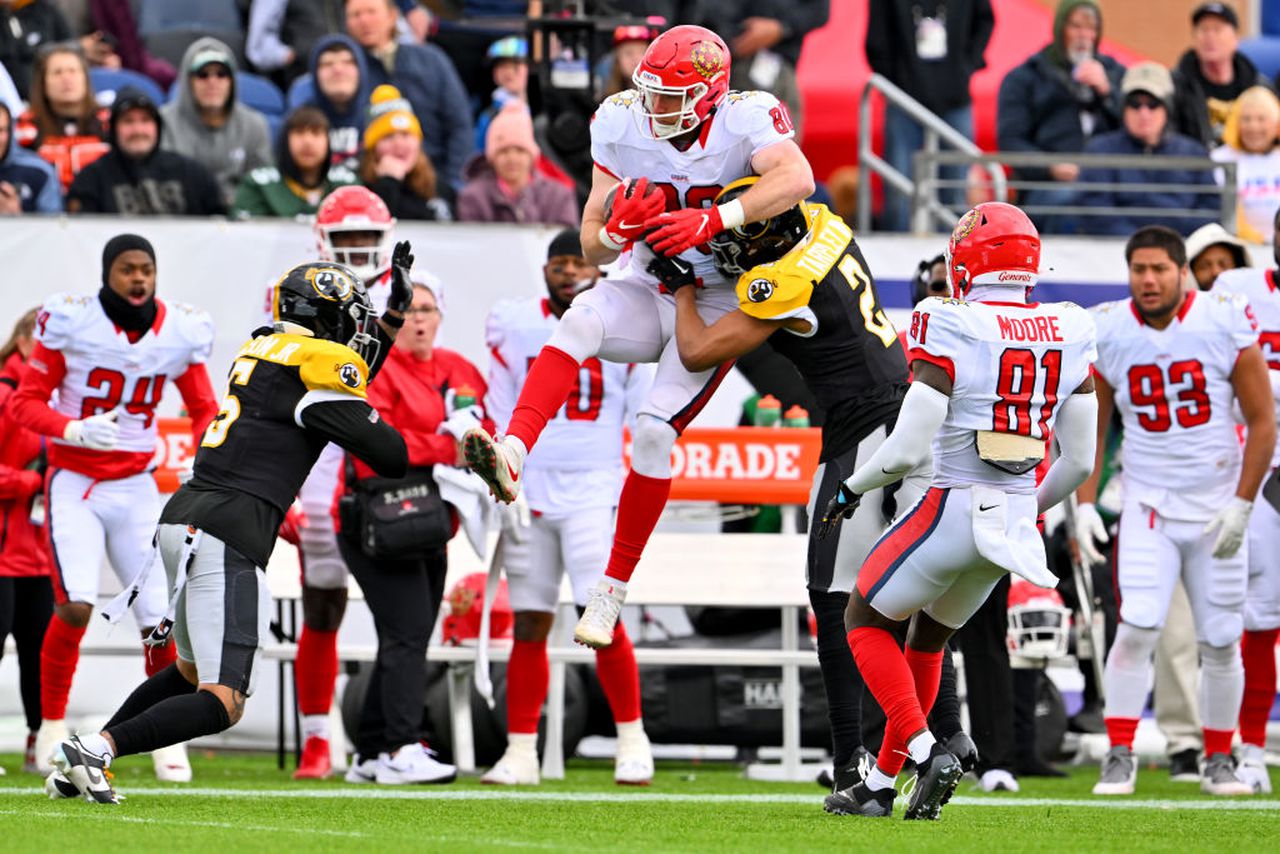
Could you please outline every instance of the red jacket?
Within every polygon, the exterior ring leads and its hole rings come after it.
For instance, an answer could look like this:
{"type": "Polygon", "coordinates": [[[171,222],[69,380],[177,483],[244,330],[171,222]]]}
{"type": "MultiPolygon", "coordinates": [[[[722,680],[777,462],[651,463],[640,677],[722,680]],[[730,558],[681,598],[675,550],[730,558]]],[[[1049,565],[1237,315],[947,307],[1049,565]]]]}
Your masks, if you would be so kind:
{"type": "Polygon", "coordinates": [[[30,513],[33,497],[43,489],[42,475],[28,467],[40,454],[42,442],[40,435],[24,427],[8,416],[6,404],[9,394],[17,384],[23,365],[20,355],[14,353],[0,369],[0,576],[48,576],[51,572],[51,561],[44,530],[30,522],[30,513]]]}

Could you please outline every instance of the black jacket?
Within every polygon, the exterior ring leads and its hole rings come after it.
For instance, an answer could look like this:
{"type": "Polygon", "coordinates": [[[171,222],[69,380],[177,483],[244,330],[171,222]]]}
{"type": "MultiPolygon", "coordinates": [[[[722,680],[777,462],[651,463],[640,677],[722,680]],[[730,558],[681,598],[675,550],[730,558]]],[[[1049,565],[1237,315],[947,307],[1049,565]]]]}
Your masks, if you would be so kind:
{"type": "Polygon", "coordinates": [[[709,28],[720,35],[730,47],[741,30],[740,22],[749,17],[771,18],[781,22],[784,30],[783,39],[770,49],[785,59],[794,67],[798,61],[805,36],[811,31],[824,25],[829,18],[829,0],[718,0],[701,7],[702,19],[709,28]]]}
{"type": "Polygon", "coordinates": [[[0,5],[0,61],[11,76],[20,95],[25,100],[29,99],[32,70],[36,54],[43,45],[72,40],[73,34],[67,22],[52,0],[33,2],[15,9],[9,5],[0,5]]]}
{"type": "MultiPolygon", "coordinates": [[[[1172,72],[1175,93],[1172,120],[1175,131],[1200,141],[1209,151],[1221,144],[1222,116],[1217,122],[1210,114],[1206,93],[1195,53],[1189,49],[1182,56],[1172,72]]],[[[1232,102],[1246,89],[1256,85],[1272,88],[1270,82],[1243,53],[1237,51],[1233,58],[1232,102]]]]}
{"type": "Polygon", "coordinates": [[[971,103],[969,83],[972,74],[985,66],[984,54],[994,27],[994,17],[990,0],[919,0],[909,3],[898,0],[871,0],[865,46],[867,59],[873,71],[886,77],[933,111],[939,113],[971,103]],[[935,61],[922,61],[917,55],[915,9],[925,16],[934,16],[944,6],[948,48],[945,58],[935,61]]]}

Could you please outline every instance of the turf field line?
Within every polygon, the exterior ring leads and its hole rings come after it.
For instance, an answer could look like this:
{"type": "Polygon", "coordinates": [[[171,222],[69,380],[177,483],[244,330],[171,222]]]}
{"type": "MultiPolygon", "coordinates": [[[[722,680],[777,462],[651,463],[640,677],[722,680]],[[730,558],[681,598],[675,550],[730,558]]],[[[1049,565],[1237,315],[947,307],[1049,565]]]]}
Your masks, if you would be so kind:
{"type": "Polygon", "coordinates": [[[172,818],[154,818],[124,815],[118,809],[86,804],[86,811],[73,814],[63,812],[35,813],[28,810],[12,810],[0,809],[0,816],[10,816],[22,818],[46,818],[62,821],[84,819],[152,825],[167,825],[261,832],[281,832],[349,838],[369,838],[369,834],[362,832],[315,828],[311,826],[303,827],[246,824],[238,822],[226,822],[172,818]]]}
{"type": "MultiPolygon", "coordinates": [[[[204,787],[160,788],[123,788],[123,795],[141,797],[192,796],[229,799],[302,799],[482,801],[638,803],[645,802],[704,804],[790,804],[813,805],[818,795],[782,793],[774,794],[693,794],[650,792],[575,792],[518,790],[394,789],[359,786],[327,788],[233,789],[204,787]]],[[[1280,800],[1225,799],[1174,800],[1170,799],[993,797],[955,796],[949,803],[963,806],[1009,808],[1072,807],[1110,809],[1280,811],[1280,800]]],[[[0,787],[0,795],[44,795],[43,791],[35,787],[0,787]]]]}

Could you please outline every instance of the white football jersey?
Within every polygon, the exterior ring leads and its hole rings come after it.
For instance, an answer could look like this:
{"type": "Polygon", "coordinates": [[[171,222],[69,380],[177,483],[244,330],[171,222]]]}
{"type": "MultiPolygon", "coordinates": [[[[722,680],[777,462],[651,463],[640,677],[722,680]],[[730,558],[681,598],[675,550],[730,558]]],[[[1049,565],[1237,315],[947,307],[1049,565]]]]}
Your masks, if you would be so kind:
{"type": "Polygon", "coordinates": [[[1242,296],[1216,291],[1188,293],[1178,316],[1163,330],[1154,329],[1142,320],[1130,298],[1103,304],[1092,309],[1098,326],[1097,372],[1112,388],[1123,426],[1122,483],[1127,501],[1135,500],[1172,520],[1207,520],[1228,503],[1238,484],[1242,453],[1231,408],[1235,397],[1230,378],[1240,351],[1258,341],[1258,325],[1247,302],[1242,296]]]}
{"type": "MultiPolygon", "coordinates": [[[[1213,289],[1243,295],[1247,300],[1259,325],[1258,342],[1270,370],[1272,390],[1280,389],[1280,282],[1276,282],[1280,271],[1252,268],[1241,268],[1222,272],[1215,282],[1213,289]]],[[[1280,465],[1280,442],[1272,456],[1272,467],[1280,465]]],[[[1276,396],[1276,419],[1280,422],[1280,396],[1276,396]]]]}
{"type": "Polygon", "coordinates": [[[957,487],[985,484],[1010,492],[1034,492],[1035,472],[1013,475],[984,462],[977,453],[976,431],[991,431],[1047,440],[1063,401],[1085,381],[1096,355],[1094,323],[1088,312],[1073,303],[1037,303],[971,302],[933,297],[920,302],[915,308],[908,334],[909,360],[921,360],[940,366],[952,378],[953,388],[945,421],[933,440],[934,486],[957,487]]]}
{"type": "Polygon", "coordinates": [[[61,293],[45,301],[36,324],[36,338],[48,349],[61,351],[67,371],[50,406],[58,412],[76,420],[122,407],[117,423],[120,429],[117,452],[153,452],[156,447],[155,407],[161,400],[166,383],[184,374],[190,366],[208,361],[215,336],[212,318],[203,310],[184,303],[157,301],[157,317],[150,330],[132,344],[106,315],[96,295],[61,293]]]}
{"type": "MultiPolygon", "coordinates": [[[[652,366],[629,365],[590,358],[580,366],[579,376],[566,403],[548,423],[538,443],[529,454],[522,475],[529,508],[550,516],[566,514],[584,506],[615,506],[624,474],[622,459],[623,428],[641,405],[652,381],[652,366]]],[[[485,407],[501,433],[506,429],[530,366],[559,323],[545,299],[525,299],[499,301],[487,317],[486,340],[492,354],[485,407]]]]}
{"type": "MultiPolygon", "coordinates": [[[[665,140],[655,140],[642,129],[649,120],[640,113],[640,95],[634,90],[626,90],[605,99],[597,109],[591,124],[591,151],[595,165],[616,178],[645,178],[667,195],[667,210],[710,207],[723,187],[753,173],[751,161],[756,153],[769,146],[794,137],[794,130],[786,110],[773,95],[759,91],[730,91],[713,116],[702,124],[699,138],[684,152],[665,140]]],[[[695,272],[707,287],[735,287],[735,281],[726,281],[715,268],[709,251],[704,247],[688,250],[680,256],[694,264],[695,272]]],[[[643,270],[652,256],[643,246],[624,260],[630,268],[626,276],[653,279],[643,270]]]]}

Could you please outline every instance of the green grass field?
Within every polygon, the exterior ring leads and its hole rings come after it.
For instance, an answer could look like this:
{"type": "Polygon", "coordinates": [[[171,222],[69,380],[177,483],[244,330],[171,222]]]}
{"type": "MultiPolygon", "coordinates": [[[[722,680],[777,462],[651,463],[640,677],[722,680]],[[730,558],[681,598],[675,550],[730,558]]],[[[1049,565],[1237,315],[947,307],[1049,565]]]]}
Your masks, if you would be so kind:
{"type": "MultiPolygon", "coordinates": [[[[1280,796],[1211,800],[1192,785],[1171,783],[1162,769],[1142,770],[1138,780],[1139,796],[1101,801],[1088,794],[1097,769],[1077,768],[1067,780],[1024,780],[1020,794],[984,795],[966,779],[938,823],[833,817],[821,811],[821,790],[814,784],[768,784],[746,780],[737,765],[661,763],[653,786],[643,790],[615,787],[609,763],[574,761],[566,778],[531,789],[497,790],[470,778],[442,787],[349,786],[339,781],[293,783],[267,755],[193,754],[195,782],[185,786],[156,784],[146,757],[117,762],[117,788],[127,799],[118,808],[44,798],[38,777],[16,773],[0,779],[0,852],[67,850],[71,844],[91,852],[156,850],[257,851],[405,851],[409,850],[718,851],[834,850],[981,851],[1273,851],[1280,850],[1280,796]]],[[[0,764],[14,769],[18,757],[0,755],[0,764]]]]}

